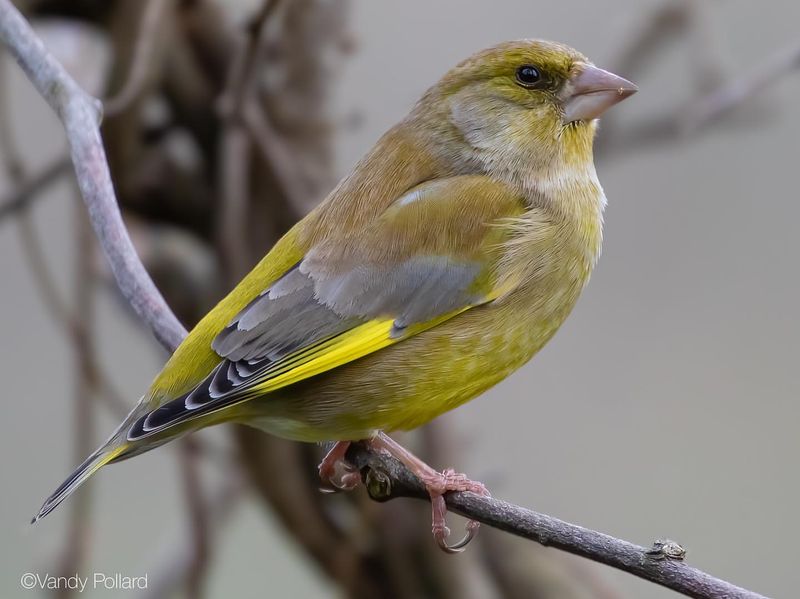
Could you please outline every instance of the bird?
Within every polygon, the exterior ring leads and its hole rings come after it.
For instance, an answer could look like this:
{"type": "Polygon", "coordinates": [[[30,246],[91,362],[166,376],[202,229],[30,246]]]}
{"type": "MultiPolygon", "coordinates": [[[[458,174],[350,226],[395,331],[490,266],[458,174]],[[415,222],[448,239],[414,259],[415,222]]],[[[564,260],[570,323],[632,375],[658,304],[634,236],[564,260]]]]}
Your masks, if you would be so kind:
{"type": "Polygon", "coordinates": [[[549,341],[572,310],[600,255],[605,197],[594,166],[593,143],[600,114],[638,91],[632,82],[594,65],[585,55],[561,43],[526,39],[504,42],[474,54],[450,70],[422,96],[404,119],[387,131],[320,204],[281,237],[260,262],[190,331],[119,428],[46,499],[33,522],[47,515],[101,467],[125,460],[209,425],[230,422],[246,424],[283,438],[304,442],[335,443],[318,468],[322,480],[332,488],[351,489],[360,479],[346,458],[351,443],[361,441],[400,460],[424,483],[431,497],[433,537],[448,553],[462,550],[478,528],[470,521],[464,540],[449,545],[444,495],[452,490],[489,494],[483,485],[452,470],[436,471],[392,439],[388,433],[414,429],[478,396],[525,364],[549,341]]]}

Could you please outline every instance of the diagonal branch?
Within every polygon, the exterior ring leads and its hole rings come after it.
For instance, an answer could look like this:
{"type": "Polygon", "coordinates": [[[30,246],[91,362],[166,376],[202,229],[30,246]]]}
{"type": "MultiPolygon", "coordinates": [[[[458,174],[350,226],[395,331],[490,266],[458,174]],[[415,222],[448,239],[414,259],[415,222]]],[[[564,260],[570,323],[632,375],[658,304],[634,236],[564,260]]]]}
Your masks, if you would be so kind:
{"type": "Polygon", "coordinates": [[[708,124],[715,119],[749,100],[754,96],[761,93],[769,86],[788,73],[794,70],[800,70],[800,43],[794,43],[770,56],[747,77],[738,77],[727,85],[721,85],[715,90],[701,97],[690,105],[680,125],[682,131],[692,131],[708,124]]]}
{"type": "MultiPolygon", "coordinates": [[[[95,230],[123,294],[164,347],[173,350],[187,334],[153,283],[136,253],[122,220],[115,196],[98,128],[100,111],[97,100],[87,95],[48,52],[10,0],[0,0],[0,39],[5,43],[37,89],[61,118],[67,133],[78,182],[95,230]]],[[[681,553],[668,553],[662,545],[651,550],[495,499],[462,493],[448,495],[449,509],[505,531],[615,567],[695,598],[764,599],[761,595],[747,591],[715,578],[673,558],[683,558],[681,553]]],[[[427,496],[421,484],[395,461],[382,455],[370,453],[356,444],[347,456],[361,469],[371,497],[385,500],[402,496],[423,498],[427,496]]]]}
{"type": "Polygon", "coordinates": [[[61,176],[69,172],[70,164],[65,157],[58,159],[45,167],[38,173],[31,176],[23,176],[22,180],[16,185],[14,191],[7,198],[0,201],[0,222],[11,216],[15,215],[25,208],[29,207],[34,200],[41,196],[41,192],[60,179],[61,176]]]}
{"type": "MultiPolygon", "coordinates": [[[[665,547],[666,543],[659,541],[649,549],[497,499],[464,492],[447,494],[446,499],[449,510],[471,519],[518,536],[608,565],[697,599],[766,599],[761,595],[741,588],[716,578],[685,563],[682,550],[674,543],[665,547]],[[669,552],[670,546],[678,549],[674,553],[669,552]]],[[[409,497],[429,500],[429,496],[423,484],[403,465],[393,457],[369,450],[362,444],[353,444],[347,454],[347,459],[359,469],[370,497],[377,501],[386,501],[400,497],[409,497]]]]}

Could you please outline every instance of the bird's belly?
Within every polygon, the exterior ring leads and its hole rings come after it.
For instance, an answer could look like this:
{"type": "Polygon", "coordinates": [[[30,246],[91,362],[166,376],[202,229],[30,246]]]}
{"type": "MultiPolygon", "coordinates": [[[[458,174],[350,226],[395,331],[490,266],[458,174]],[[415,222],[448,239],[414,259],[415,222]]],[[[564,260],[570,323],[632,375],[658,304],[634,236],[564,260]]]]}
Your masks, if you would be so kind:
{"type": "Polygon", "coordinates": [[[349,440],[366,438],[377,430],[392,431],[413,429],[475,397],[505,378],[529,360],[553,335],[573,307],[579,290],[568,289],[545,299],[534,296],[531,300],[491,304],[470,310],[434,328],[368,356],[249,403],[256,412],[247,415],[248,422],[278,436],[304,441],[349,440]]]}

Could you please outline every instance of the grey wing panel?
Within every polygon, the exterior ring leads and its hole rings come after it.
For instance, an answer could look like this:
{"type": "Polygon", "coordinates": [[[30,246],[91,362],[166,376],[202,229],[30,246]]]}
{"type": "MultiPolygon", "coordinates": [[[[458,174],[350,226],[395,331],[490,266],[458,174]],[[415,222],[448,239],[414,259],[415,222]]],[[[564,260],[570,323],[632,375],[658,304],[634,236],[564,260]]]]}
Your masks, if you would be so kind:
{"type": "Polygon", "coordinates": [[[350,317],[366,316],[367,318],[394,317],[396,328],[403,328],[416,322],[422,322],[455,309],[475,302],[478,298],[470,294],[470,288],[480,269],[478,263],[456,262],[445,257],[433,256],[412,258],[391,267],[361,266],[340,274],[311,274],[316,280],[315,290],[319,299],[339,314],[350,317]]]}
{"type": "Polygon", "coordinates": [[[242,361],[257,362],[266,359],[273,361],[298,348],[351,328],[359,323],[359,319],[343,317],[315,298],[314,282],[296,266],[241,311],[234,319],[212,342],[212,348],[221,356],[233,362],[242,361]]]}
{"type": "Polygon", "coordinates": [[[266,360],[275,361],[287,353],[309,344],[342,332],[374,318],[394,318],[398,330],[473,303],[480,299],[469,290],[480,270],[478,263],[453,260],[443,256],[414,257],[391,266],[359,264],[344,270],[335,270],[328,265],[316,264],[312,257],[301,262],[245,307],[213,341],[212,348],[221,356],[233,362],[243,361],[252,364],[266,360]]]}

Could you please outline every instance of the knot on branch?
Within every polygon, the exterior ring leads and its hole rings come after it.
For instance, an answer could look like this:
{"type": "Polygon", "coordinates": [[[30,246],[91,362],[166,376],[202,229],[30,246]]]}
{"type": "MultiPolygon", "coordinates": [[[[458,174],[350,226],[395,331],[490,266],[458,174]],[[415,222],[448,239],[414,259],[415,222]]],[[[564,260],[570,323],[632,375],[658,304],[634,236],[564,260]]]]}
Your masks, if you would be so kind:
{"type": "Polygon", "coordinates": [[[384,502],[399,497],[414,497],[426,499],[428,495],[423,484],[400,462],[392,456],[369,449],[364,443],[353,443],[347,451],[346,459],[358,469],[369,496],[374,500],[384,502]]]}
{"type": "Polygon", "coordinates": [[[363,480],[368,493],[373,500],[380,501],[384,501],[391,498],[392,490],[392,481],[388,474],[384,471],[379,469],[367,468],[363,475],[363,480]]]}
{"type": "Polygon", "coordinates": [[[687,552],[679,543],[668,539],[658,539],[653,543],[652,547],[644,552],[648,558],[658,560],[673,560],[680,561],[684,560],[687,552]]]}

